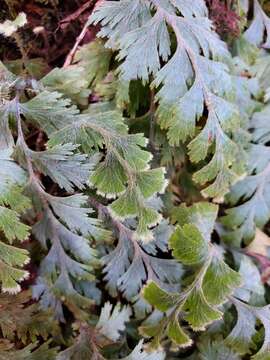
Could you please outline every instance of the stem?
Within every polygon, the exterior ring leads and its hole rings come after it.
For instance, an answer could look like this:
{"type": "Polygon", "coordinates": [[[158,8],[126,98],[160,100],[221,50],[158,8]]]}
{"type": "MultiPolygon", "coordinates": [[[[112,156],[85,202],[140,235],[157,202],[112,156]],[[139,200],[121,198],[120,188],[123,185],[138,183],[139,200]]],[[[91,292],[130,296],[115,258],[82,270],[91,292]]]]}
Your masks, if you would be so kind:
{"type": "Polygon", "coordinates": [[[69,66],[72,63],[73,59],[78,47],[83,39],[87,31],[87,29],[89,25],[87,20],[81,32],[77,38],[75,43],[73,47],[67,56],[67,57],[63,66],[64,68],[69,66]]]}
{"type": "MultiPolygon", "coordinates": [[[[73,47],[69,53],[67,57],[63,66],[63,67],[67,67],[68,66],[72,63],[73,59],[78,47],[83,39],[87,31],[88,25],[89,27],[88,18],[81,32],[77,38],[75,43],[73,47]]],[[[90,0],[85,4],[84,3],[83,7],[87,5],[88,8],[94,0],[90,0]]],[[[98,6],[101,1],[102,0],[98,0],[96,3],[94,8],[96,8],[98,6]]],[[[85,9],[84,7],[83,12],[85,9]]]]}
{"type": "Polygon", "coordinates": [[[155,95],[153,90],[151,90],[150,97],[150,107],[149,111],[150,115],[150,120],[149,139],[149,144],[151,148],[152,152],[154,152],[156,151],[155,144],[155,108],[154,97],[155,95]]]}
{"type": "Polygon", "coordinates": [[[22,150],[24,154],[26,161],[27,169],[29,176],[29,180],[34,186],[41,200],[44,207],[44,209],[49,209],[48,201],[47,198],[47,194],[43,189],[41,185],[38,177],[35,173],[31,159],[28,155],[29,150],[30,150],[25,140],[22,128],[22,124],[21,119],[19,107],[19,94],[17,94],[15,98],[15,112],[17,123],[18,136],[17,143],[19,143],[22,150]]]}
{"type": "Polygon", "coordinates": [[[86,10],[92,5],[93,0],[89,0],[81,6],[74,12],[66,17],[64,19],[60,20],[60,27],[63,28],[69,25],[70,23],[71,22],[75,20],[86,10]]]}

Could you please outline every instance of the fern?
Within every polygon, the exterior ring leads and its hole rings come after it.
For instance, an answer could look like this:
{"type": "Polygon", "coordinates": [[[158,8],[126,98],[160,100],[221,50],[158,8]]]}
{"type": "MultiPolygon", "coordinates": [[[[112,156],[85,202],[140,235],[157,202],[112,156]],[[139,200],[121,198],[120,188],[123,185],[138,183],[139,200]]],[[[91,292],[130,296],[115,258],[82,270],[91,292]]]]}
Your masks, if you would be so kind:
{"type": "Polygon", "coordinates": [[[23,266],[29,262],[28,252],[24,249],[12,245],[16,239],[20,241],[27,239],[29,232],[29,227],[20,222],[19,213],[23,212],[29,205],[28,201],[21,193],[21,187],[25,181],[25,175],[23,171],[10,157],[12,150],[11,148],[1,149],[0,156],[1,169],[0,180],[0,187],[1,191],[0,200],[0,229],[5,238],[1,236],[0,249],[0,265],[1,269],[0,278],[1,286],[3,292],[16,293],[21,289],[18,283],[28,276],[28,272],[22,269],[23,266]]]}
{"type": "Polygon", "coordinates": [[[238,316],[237,322],[231,333],[229,335],[226,340],[227,345],[228,344],[237,351],[241,354],[247,353],[252,345],[254,345],[252,341],[252,337],[255,332],[255,327],[256,319],[259,319],[263,325],[265,330],[265,339],[261,348],[252,358],[255,359],[267,359],[268,355],[269,343],[267,336],[267,331],[269,324],[269,307],[267,306],[259,308],[253,307],[243,303],[236,299],[233,300],[235,306],[237,310],[238,316]]]}
{"type": "Polygon", "coordinates": [[[239,243],[243,240],[248,241],[254,237],[256,227],[263,227],[267,222],[269,218],[269,207],[267,198],[265,195],[267,191],[268,181],[268,172],[269,164],[267,140],[267,118],[270,108],[266,105],[261,111],[254,113],[249,123],[250,130],[252,131],[252,141],[248,153],[247,176],[232,187],[230,194],[227,197],[227,202],[232,205],[237,205],[240,199],[244,199],[244,203],[227,210],[227,215],[222,220],[223,223],[229,225],[234,230],[230,232],[230,239],[239,243]]]}
{"type": "MultiPolygon", "coordinates": [[[[162,288],[171,290],[178,289],[177,281],[181,278],[182,272],[181,265],[170,259],[164,259],[154,256],[159,251],[168,252],[168,238],[172,230],[164,220],[155,230],[154,237],[156,245],[152,246],[152,243],[146,245],[140,246],[134,238],[133,231],[114,220],[113,221],[115,225],[119,229],[118,234],[119,238],[118,243],[114,250],[102,258],[102,261],[105,266],[103,271],[106,274],[104,278],[107,282],[107,287],[109,292],[112,296],[116,296],[118,291],[122,292],[123,296],[128,300],[134,302],[134,308],[137,317],[144,317],[145,313],[149,312],[149,307],[139,296],[139,294],[144,282],[151,279],[157,281],[162,288]]],[[[99,210],[107,215],[107,210],[98,203],[99,210]]]]}
{"type": "Polygon", "coordinates": [[[183,347],[191,345],[191,340],[179,325],[178,318],[182,312],[185,314],[183,318],[188,322],[194,331],[205,330],[205,327],[212,322],[221,318],[222,312],[216,307],[225,302],[234,289],[241,284],[240,276],[225,264],[222,253],[217,247],[209,245],[210,238],[209,237],[213,229],[214,223],[216,217],[217,209],[214,205],[203,204],[199,204],[190,209],[183,206],[177,216],[183,225],[177,228],[170,240],[170,245],[172,249],[174,257],[180,261],[185,265],[198,265],[199,267],[190,285],[180,294],[165,292],[152,282],[147,285],[143,292],[144,298],[159,310],[165,312],[172,308],[173,310],[168,317],[163,320],[161,327],[158,323],[156,330],[152,326],[143,328],[143,333],[152,336],[155,331],[154,343],[156,347],[159,343],[160,338],[164,336],[164,330],[172,341],[183,347]]]}
{"type": "Polygon", "coordinates": [[[109,0],[85,3],[80,9],[76,3],[40,0],[26,6],[13,1],[3,4],[0,27],[2,61],[0,70],[0,359],[95,360],[231,359],[269,359],[269,245],[270,202],[269,197],[270,141],[269,7],[266,1],[180,0],[109,0]],[[45,52],[60,40],[63,44],[59,57],[52,59],[45,52]],[[227,11],[220,22],[216,17],[214,10],[222,8],[227,11]],[[59,26],[65,13],[65,29],[59,26]],[[29,9],[39,16],[30,15],[29,9]]]}
{"type": "Polygon", "coordinates": [[[270,24],[268,16],[265,13],[257,0],[255,0],[253,6],[254,16],[253,20],[244,35],[247,40],[251,43],[258,46],[261,45],[265,48],[269,48],[269,38],[270,24]],[[264,43],[264,31],[266,31],[267,37],[266,36],[266,41],[264,43]]]}
{"type": "Polygon", "coordinates": [[[52,360],[54,359],[57,352],[57,348],[49,348],[49,344],[45,343],[39,347],[38,348],[37,343],[31,344],[20,350],[16,350],[12,349],[13,345],[8,342],[2,342],[1,345],[0,355],[0,359],[5,359],[26,360],[35,360],[40,359],[45,360],[52,360]]]}
{"type": "MultiPolygon", "coordinates": [[[[69,348],[60,353],[57,357],[57,360],[61,360],[66,359],[70,360],[75,359],[81,359],[86,356],[98,359],[105,359],[100,350],[107,342],[120,340],[120,331],[125,330],[125,323],[128,321],[131,314],[130,309],[127,307],[120,308],[119,303],[112,311],[112,306],[110,303],[106,303],[103,307],[98,321],[94,327],[84,324],[80,326],[79,333],[75,343],[69,348]]],[[[156,359],[160,360],[164,360],[164,354],[161,350],[154,353],[148,354],[143,350],[143,343],[140,342],[127,357],[121,358],[124,360],[131,360],[139,358],[150,360],[156,359]]]]}
{"type": "Polygon", "coordinates": [[[1,331],[4,337],[11,341],[17,336],[25,345],[29,339],[34,342],[38,340],[38,336],[42,336],[44,340],[48,339],[49,335],[53,335],[55,337],[60,335],[60,329],[57,323],[52,317],[52,313],[45,311],[40,312],[39,308],[37,304],[27,305],[31,299],[31,293],[28,291],[23,291],[14,299],[9,295],[1,295],[0,302],[3,313],[1,319],[1,331]],[[22,318],[22,310],[24,314],[22,318]]]}
{"type": "Polygon", "coordinates": [[[233,91],[232,82],[226,66],[221,60],[227,61],[229,54],[225,46],[211,29],[211,24],[207,18],[207,9],[201,0],[196,7],[191,9],[184,2],[168,2],[164,5],[158,1],[150,1],[145,3],[123,1],[123,5],[117,2],[106,2],[98,8],[90,20],[94,22],[102,21],[103,27],[99,35],[103,37],[108,36],[107,46],[120,49],[119,60],[125,60],[118,69],[121,77],[126,80],[130,80],[140,78],[144,81],[148,81],[151,74],[154,78],[151,87],[157,88],[163,85],[156,95],[159,105],[157,112],[158,120],[162,128],[168,129],[168,137],[170,144],[177,145],[188,138],[194,138],[189,144],[189,153],[191,160],[196,163],[206,158],[213,143],[212,160],[194,175],[194,179],[199,183],[204,184],[214,180],[213,184],[204,189],[205,194],[212,197],[222,195],[227,191],[228,185],[237,178],[237,170],[233,164],[233,159],[237,151],[237,145],[231,141],[230,135],[238,126],[238,117],[237,108],[229,101],[233,91]],[[205,125],[201,132],[195,137],[195,123],[203,114],[204,104],[206,104],[208,115],[205,125]],[[172,29],[176,38],[177,47],[171,58],[171,42],[167,26],[172,29]],[[122,17],[115,22],[113,14],[123,6],[125,10],[122,10],[122,17]],[[160,70],[159,56],[166,64],[160,70]],[[177,68],[185,69],[182,75],[177,75],[177,68]],[[152,18],[150,11],[151,6],[155,10],[155,14],[152,18]],[[125,19],[132,15],[127,27],[125,19]],[[144,60],[141,62],[135,62],[139,58],[144,60]],[[201,48],[203,55],[199,55],[201,48]]]}

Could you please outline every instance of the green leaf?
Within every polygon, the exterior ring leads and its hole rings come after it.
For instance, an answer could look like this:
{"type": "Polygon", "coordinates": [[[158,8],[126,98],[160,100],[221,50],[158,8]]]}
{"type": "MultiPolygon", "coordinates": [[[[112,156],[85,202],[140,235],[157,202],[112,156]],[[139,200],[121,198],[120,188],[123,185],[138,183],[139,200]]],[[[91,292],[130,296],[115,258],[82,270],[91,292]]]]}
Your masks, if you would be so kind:
{"type": "MultiPolygon", "coordinates": [[[[16,239],[21,241],[26,240],[29,234],[30,227],[20,222],[19,213],[29,207],[29,203],[21,193],[21,188],[19,187],[25,183],[25,173],[11,158],[12,148],[8,148],[0,151],[0,163],[1,167],[0,174],[0,230],[10,244],[12,244],[16,239]]],[[[2,292],[15,293],[19,292],[21,288],[18,283],[28,277],[29,273],[21,268],[30,261],[27,250],[18,248],[14,246],[8,245],[4,242],[0,240],[0,280],[2,292]]]]}
{"type": "Polygon", "coordinates": [[[167,329],[169,338],[177,345],[184,348],[189,346],[192,345],[192,341],[189,337],[180,326],[179,323],[179,321],[175,316],[174,319],[171,321],[170,322],[167,329]]]}
{"type": "Polygon", "coordinates": [[[92,41],[88,44],[83,45],[75,54],[74,61],[78,66],[84,70],[85,80],[92,86],[102,80],[107,74],[109,70],[110,60],[111,62],[112,53],[110,50],[105,48],[103,42],[99,39],[92,41]]]}
{"type": "Polygon", "coordinates": [[[187,322],[194,331],[205,330],[205,327],[222,318],[223,314],[217,307],[229,299],[229,296],[234,292],[235,288],[241,286],[241,276],[227,265],[223,259],[223,249],[215,245],[211,244],[211,234],[213,230],[217,213],[217,206],[211,204],[199,203],[190,207],[182,206],[173,210],[174,221],[178,219],[181,226],[178,225],[170,240],[170,245],[174,257],[186,265],[193,266],[195,270],[194,274],[187,279],[187,286],[182,292],[178,293],[175,292],[171,293],[162,289],[157,284],[151,282],[143,288],[143,295],[147,302],[160,311],[164,312],[168,312],[162,323],[155,322],[142,327],[142,333],[152,337],[151,346],[157,348],[161,340],[167,336],[173,341],[181,347],[189,346],[191,342],[189,338],[182,330],[179,322],[182,318],[187,322]]]}
{"type": "Polygon", "coordinates": [[[138,237],[147,241],[151,240],[153,236],[149,228],[157,224],[162,219],[156,210],[149,206],[147,202],[149,198],[158,193],[163,193],[167,184],[164,178],[164,168],[149,169],[149,162],[153,156],[143,148],[147,145],[147,141],[142,134],[127,134],[127,128],[120,113],[116,111],[105,111],[100,107],[96,109],[90,107],[88,113],[78,116],[75,122],[64,125],[60,125],[59,130],[52,135],[49,144],[54,145],[58,143],[80,143],[84,151],[93,151],[92,147],[102,147],[104,144],[107,150],[104,158],[99,164],[90,176],[90,184],[97,189],[98,194],[110,198],[117,198],[110,206],[110,209],[115,218],[120,219],[137,218],[138,222],[137,231],[138,237]],[[112,178],[115,181],[108,182],[108,177],[112,178]]]}
{"type": "Polygon", "coordinates": [[[217,205],[205,202],[200,202],[192,205],[193,206],[188,207],[184,204],[178,207],[175,207],[172,214],[172,218],[174,222],[178,221],[178,224],[182,226],[187,223],[194,224],[200,231],[203,235],[205,239],[209,239],[210,241],[210,236],[214,228],[217,216],[218,209],[217,205]]]}
{"type": "Polygon", "coordinates": [[[175,231],[170,240],[170,248],[172,249],[173,255],[176,259],[180,261],[186,265],[191,265],[198,264],[204,262],[207,258],[209,254],[209,245],[196,226],[192,224],[185,224],[182,228],[178,226],[175,231]]]}
{"type": "Polygon", "coordinates": [[[211,263],[207,270],[203,279],[202,288],[206,299],[210,304],[214,305],[218,305],[226,301],[228,296],[232,294],[236,287],[239,287],[242,283],[240,274],[233,270],[218,256],[213,256],[211,263]]]}
{"type": "Polygon", "coordinates": [[[104,196],[108,198],[113,198],[119,195],[125,191],[125,184],[127,180],[127,177],[123,168],[117,160],[113,154],[108,154],[103,162],[98,165],[94,173],[91,177],[91,184],[98,186],[98,190],[99,194],[104,196]],[[109,178],[112,181],[108,181],[109,178]]]}
{"type": "Polygon", "coordinates": [[[16,238],[21,241],[26,240],[29,234],[29,227],[26,225],[20,222],[19,217],[19,215],[14,211],[10,209],[0,206],[0,227],[1,231],[3,231],[7,239],[11,244],[16,238]]]}
{"type": "Polygon", "coordinates": [[[168,130],[167,134],[170,145],[176,146],[190,138],[194,138],[189,145],[190,159],[196,163],[207,158],[211,154],[212,158],[208,164],[194,174],[194,180],[203,185],[212,182],[202,193],[206,196],[213,197],[222,196],[227,192],[230,185],[243,173],[243,169],[236,166],[235,157],[239,150],[238,146],[232,139],[232,133],[239,128],[240,121],[237,107],[232,103],[233,83],[228,67],[221,62],[229,60],[229,54],[225,45],[212,30],[211,23],[208,19],[205,4],[201,1],[195,9],[186,2],[168,0],[164,2],[153,0],[146,4],[139,1],[122,0],[119,4],[114,2],[106,1],[96,8],[90,18],[90,23],[96,24],[100,22],[102,27],[97,36],[108,39],[106,46],[119,51],[118,58],[121,62],[118,68],[120,80],[128,81],[140,79],[145,83],[152,79],[151,87],[158,90],[155,98],[158,103],[157,116],[161,128],[168,130]],[[206,107],[208,113],[205,125],[196,136],[196,123],[202,116],[206,107]],[[170,37],[169,27],[176,41],[176,46],[170,37]],[[121,16],[115,17],[121,5],[121,16]],[[184,70],[179,73],[178,68],[184,70]],[[175,52],[171,54],[175,46],[175,52]]]}
{"type": "Polygon", "coordinates": [[[205,330],[206,326],[213,322],[213,321],[218,320],[222,318],[222,312],[221,312],[208,303],[203,292],[199,288],[195,287],[188,295],[184,305],[183,309],[189,311],[185,318],[189,323],[193,330],[198,331],[205,330]]]}
{"type": "Polygon", "coordinates": [[[48,134],[58,130],[62,126],[64,126],[70,123],[74,120],[74,116],[78,114],[78,109],[73,105],[71,105],[71,99],[65,99],[61,93],[54,91],[55,92],[43,91],[37,95],[27,102],[20,104],[20,111],[28,120],[32,121],[39,126],[48,134]]]}
{"type": "Polygon", "coordinates": [[[72,99],[74,103],[79,105],[86,106],[88,105],[88,98],[90,94],[90,90],[88,89],[89,81],[85,78],[86,72],[84,68],[76,65],[72,65],[64,68],[55,68],[44,77],[41,80],[41,82],[47,90],[51,91],[55,91],[59,92],[63,94],[68,98],[72,99]]]}
{"type": "Polygon", "coordinates": [[[178,295],[176,294],[168,293],[160,288],[157,284],[151,281],[143,288],[143,297],[153,306],[159,310],[163,312],[167,311],[168,310],[176,305],[178,300],[178,295]]]}
{"type": "Polygon", "coordinates": [[[15,294],[19,292],[22,287],[17,283],[27,278],[29,275],[28,271],[23,270],[18,268],[21,268],[30,261],[27,250],[14,247],[6,244],[0,241],[0,280],[2,291],[10,293],[15,294]]]}

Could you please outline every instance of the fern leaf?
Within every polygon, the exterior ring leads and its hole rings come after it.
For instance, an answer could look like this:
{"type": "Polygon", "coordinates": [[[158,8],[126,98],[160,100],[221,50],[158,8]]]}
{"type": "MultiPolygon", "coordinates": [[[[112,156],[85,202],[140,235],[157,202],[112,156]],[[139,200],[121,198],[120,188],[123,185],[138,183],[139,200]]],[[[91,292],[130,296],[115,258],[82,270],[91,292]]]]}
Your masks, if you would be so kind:
{"type": "Polygon", "coordinates": [[[253,20],[244,35],[247,40],[253,44],[257,46],[261,45],[265,48],[269,48],[270,44],[270,21],[269,17],[265,14],[258,0],[254,0],[254,16],[253,20]],[[266,32],[266,40],[264,43],[264,34],[266,32]]]}
{"type": "Polygon", "coordinates": [[[55,91],[59,92],[63,94],[68,98],[72,99],[73,103],[83,106],[87,106],[88,102],[88,98],[90,94],[90,90],[88,88],[89,82],[85,78],[85,70],[82,66],[72,65],[66,68],[55,68],[49,73],[44,77],[41,80],[42,85],[49,91],[55,91]]]}
{"type": "Polygon", "coordinates": [[[148,206],[147,199],[153,196],[157,193],[162,193],[166,186],[163,168],[149,169],[149,163],[151,159],[151,154],[144,149],[147,143],[142,134],[127,134],[127,129],[120,114],[116,111],[103,111],[91,113],[91,108],[90,113],[80,116],[76,121],[61,128],[51,136],[50,144],[54,144],[66,142],[78,143],[82,144],[83,149],[86,150],[93,146],[100,146],[105,145],[107,150],[104,160],[98,165],[90,178],[90,184],[97,188],[98,194],[102,195],[108,198],[114,198],[118,197],[110,206],[112,213],[117,219],[138,218],[137,234],[141,238],[145,238],[146,241],[152,238],[152,234],[148,227],[154,226],[160,221],[161,217],[156,210],[148,206]],[[110,177],[113,181],[107,182],[110,177]]]}
{"type": "Polygon", "coordinates": [[[93,41],[88,44],[81,47],[76,53],[74,59],[74,63],[80,67],[84,69],[85,74],[87,82],[93,87],[97,83],[104,79],[107,74],[109,70],[110,60],[111,60],[112,52],[108,49],[104,48],[104,44],[100,39],[93,41]]]}
{"type": "Polygon", "coordinates": [[[148,352],[143,349],[143,341],[140,341],[136,347],[134,349],[131,354],[121,360],[164,360],[165,358],[165,353],[162,351],[158,351],[160,350],[150,353],[148,352]]]}
{"type": "MultiPolygon", "coordinates": [[[[167,289],[179,288],[176,285],[182,274],[181,266],[173,260],[165,259],[150,255],[149,250],[149,244],[142,248],[133,237],[132,232],[128,229],[123,228],[119,233],[119,240],[116,248],[107,255],[102,258],[102,261],[105,265],[104,270],[108,290],[112,296],[116,296],[118,291],[122,292],[125,298],[131,301],[137,301],[134,305],[135,310],[138,317],[144,316],[145,312],[149,312],[147,305],[138,298],[139,293],[145,281],[151,279],[157,281],[162,288],[167,289]]],[[[166,228],[168,224],[161,223],[157,228],[155,234],[161,225],[166,228]]],[[[162,251],[167,251],[166,246],[162,251]]]]}
{"type": "Polygon", "coordinates": [[[234,297],[233,302],[237,310],[238,315],[238,319],[236,324],[232,331],[226,339],[226,343],[242,355],[250,352],[250,350],[254,345],[252,338],[256,331],[255,327],[257,318],[260,321],[264,328],[265,332],[264,337],[264,341],[261,348],[255,355],[251,356],[252,359],[261,360],[267,359],[270,353],[269,346],[269,339],[268,335],[270,318],[269,317],[269,306],[260,307],[256,307],[246,304],[235,298],[234,297]]]}
{"type": "Polygon", "coordinates": [[[57,353],[58,348],[49,348],[49,342],[45,343],[38,347],[38,342],[29,345],[24,348],[19,350],[13,349],[13,345],[7,341],[0,341],[0,359],[3,360],[39,360],[37,359],[44,360],[54,360],[57,353]]]}
{"type": "Polygon", "coordinates": [[[61,125],[63,126],[70,122],[72,122],[75,115],[79,112],[77,108],[73,105],[71,105],[71,99],[64,99],[62,94],[56,91],[52,92],[47,91],[43,91],[37,95],[27,102],[20,104],[20,112],[30,121],[32,121],[38,125],[42,129],[49,134],[59,129],[61,125]]]}
{"type": "Polygon", "coordinates": [[[199,357],[203,360],[208,360],[225,359],[236,360],[240,360],[240,358],[237,353],[234,352],[234,351],[224,344],[224,342],[219,340],[213,341],[208,340],[203,342],[198,345],[199,349],[199,357]]]}
{"type": "Polygon", "coordinates": [[[121,308],[120,304],[117,304],[112,310],[112,305],[109,303],[105,303],[104,307],[102,308],[98,323],[96,324],[96,328],[99,332],[101,334],[115,342],[119,339],[121,330],[122,332],[125,328],[125,323],[128,322],[131,315],[131,311],[130,308],[125,306],[121,308]]]}
{"type": "Polygon", "coordinates": [[[253,128],[253,143],[250,148],[249,155],[248,176],[234,185],[230,193],[227,198],[228,203],[235,206],[225,211],[227,214],[221,221],[232,229],[230,235],[231,239],[238,238],[238,244],[242,240],[246,241],[250,240],[254,237],[256,227],[262,228],[269,219],[270,216],[268,199],[267,195],[268,189],[268,176],[270,156],[269,148],[265,144],[268,140],[266,119],[269,112],[269,106],[267,106],[260,112],[255,113],[251,121],[251,128],[253,128]],[[243,202],[239,204],[239,199],[243,199],[243,202]]]}
{"type": "MultiPolygon", "coordinates": [[[[102,236],[102,229],[100,232],[98,220],[91,220],[87,215],[92,210],[80,207],[84,204],[85,198],[79,195],[75,195],[65,198],[59,198],[48,195],[48,201],[51,205],[54,213],[50,210],[45,211],[43,217],[33,228],[33,233],[45,248],[48,240],[51,245],[48,254],[41,264],[40,272],[37,284],[33,287],[34,297],[38,298],[42,296],[41,301],[44,307],[53,306],[57,313],[59,318],[63,319],[62,308],[61,310],[60,299],[73,303],[73,302],[79,307],[85,307],[91,304],[91,300],[83,296],[75,286],[74,279],[90,281],[94,280],[92,273],[94,268],[97,264],[96,255],[96,251],[90,247],[88,236],[102,236]]],[[[103,236],[107,236],[106,231],[103,236]]]]}
{"type": "Polygon", "coordinates": [[[0,298],[0,302],[3,312],[1,318],[1,323],[0,325],[3,336],[10,340],[14,340],[16,336],[26,345],[30,338],[32,342],[36,342],[40,335],[45,341],[51,335],[55,337],[60,335],[60,329],[50,312],[40,310],[38,304],[28,304],[31,300],[31,295],[30,291],[23,291],[15,296],[1,294],[0,298]]]}
{"type": "Polygon", "coordinates": [[[50,177],[53,181],[70,193],[74,192],[74,186],[81,190],[84,189],[91,172],[98,161],[98,155],[89,158],[85,155],[75,153],[77,146],[70,144],[66,144],[64,145],[57,145],[45,151],[39,151],[35,152],[30,150],[27,151],[26,156],[28,158],[32,161],[34,168],[39,172],[50,177]],[[73,172],[76,167],[77,171],[73,172]]]}
{"type": "Polygon", "coordinates": [[[0,241],[0,269],[1,267],[0,276],[0,280],[3,292],[6,292],[15,294],[19,292],[21,288],[18,282],[20,282],[28,277],[29,273],[21,268],[29,262],[28,252],[27,250],[8,245],[0,241]]]}
{"type": "MultiPolygon", "coordinates": [[[[175,258],[187,265],[196,265],[200,268],[194,276],[194,279],[188,287],[179,294],[175,292],[171,294],[163,290],[157,285],[153,283],[147,284],[143,290],[143,296],[154,307],[164,312],[170,311],[170,316],[166,318],[162,324],[157,324],[153,341],[153,347],[158,346],[159,339],[162,339],[166,335],[180,347],[185,347],[191,344],[192,341],[180,326],[179,321],[182,317],[187,321],[194,331],[205,330],[206,326],[217,320],[222,318],[222,312],[216,307],[227,301],[229,296],[233,293],[234,289],[241,285],[240,275],[229,267],[224,261],[222,251],[218,248],[210,244],[210,235],[213,230],[215,219],[217,215],[217,206],[207,203],[197,204],[189,208],[182,206],[175,215],[180,218],[181,227],[179,226],[171,237],[170,244],[175,258]],[[178,215],[183,213],[183,217],[178,215]]],[[[147,336],[150,328],[146,325],[141,332],[147,336]]]]}
{"type": "MultiPolygon", "coordinates": [[[[106,303],[101,311],[100,317],[95,327],[91,327],[86,324],[80,325],[79,333],[74,344],[62,352],[57,356],[57,360],[69,360],[82,359],[86,357],[93,359],[106,359],[102,354],[102,348],[104,345],[104,341],[102,337],[115,341],[119,339],[120,333],[118,332],[125,328],[125,324],[129,319],[131,312],[128,307],[124,307],[121,309],[119,303],[114,309],[110,303],[106,303]]],[[[144,350],[143,341],[142,339],[131,353],[126,357],[120,359],[125,360],[157,360],[155,359],[161,360],[165,359],[165,355],[163,351],[156,351],[152,353],[148,353],[144,350]]]]}
{"type": "Polygon", "coordinates": [[[202,185],[213,181],[204,191],[205,196],[213,197],[223,195],[228,191],[229,185],[239,177],[239,169],[233,165],[238,147],[231,139],[231,135],[239,126],[239,116],[236,106],[230,101],[233,90],[233,84],[226,65],[221,62],[230,56],[224,44],[213,31],[207,16],[207,12],[204,3],[200,2],[196,8],[191,9],[187,2],[179,2],[152,0],[145,3],[138,1],[123,1],[119,3],[111,1],[106,1],[100,5],[90,18],[90,22],[96,23],[101,22],[102,28],[99,33],[99,37],[109,37],[106,46],[120,50],[118,58],[123,61],[118,70],[121,78],[128,80],[140,78],[146,83],[152,75],[154,79],[151,86],[159,89],[155,99],[160,103],[157,112],[161,128],[168,129],[168,138],[171,145],[179,145],[180,141],[185,141],[189,138],[194,138],[189,145],[190,158],[193,162],[197,163],[207,158],[211,151],[212,157],[211,161],[194,175],[194,180],[202,185]],[[205,125],[199,134],[195,138],[196,120],[202,117],[205,105],[208,111],[208,115],[205,125]],[[175,35],[177,43],[176,52],[171,56],[171,42],[168,27],[172,29],[175,35]],[[122,16],[115,19],[112,14],[121,7],[122,16]],[[160,58],[166,63],[162,68],[160,58]],[[151,16],[150,8],[154,10],[151,16]],[[179,74],[179,68],[184,70],[179,74]],[[180,10],[181,16],[176,13],[180,10]],[[132,16],[128,13],[132,10],[132,16]]]}
{"type": "MultiPolygon", "coordinates": [[[[5,149],[0,151],[0,162],[1,166],[0,179],[0,228],[9,243],[13,243],[17,239],[21,241],[25,240],[29,234],[29,227],[20,222],[18,211],[22,212],[29,206],[29,202],[25,201],[25,197],[21,193],[20,185],[24,183],[26,178],[24,172],[11,158],[12,149],[5,149]],[[19,200],[20,204],[17,203],[19,200]]],[[[28,277],[28,272],[22,269],[25,264],[29,262],[28,251],[7,244],[0,240],[0,265],[1,269],[0,276],[0,281],[3,292],[16,293],[20,291],[20,286],[18,283],[28,277]]]]}

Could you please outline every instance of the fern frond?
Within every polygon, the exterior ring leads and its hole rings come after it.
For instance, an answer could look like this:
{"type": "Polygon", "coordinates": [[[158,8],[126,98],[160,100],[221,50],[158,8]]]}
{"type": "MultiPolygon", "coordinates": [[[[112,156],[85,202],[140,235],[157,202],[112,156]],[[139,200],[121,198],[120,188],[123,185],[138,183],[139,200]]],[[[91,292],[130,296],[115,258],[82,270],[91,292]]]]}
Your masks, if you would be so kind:
{"type": "Polygon", "coordinates": [[[105,1],[89,19],[94,23],[101,22],[102,28],[98,36],[110,38],[105,46],[120,50],[118,58],[123,61],[119,68],[120,77],[126,80],[141,78],[145,83],[152,75],[153,79],[151,86],[159,90],[156,96],[159,105],[157,113],[160,127],[168,130],[168,138],[171,145],[178,145],[182,141],[193,138],[189,145],[190,160],[197,163],[207,158],[211,152],[212,160],[194,175],[194,180],[202,185],[213,181],[203,192],[207,196],[213,197],[222,195],[227,192],[230,184],[234,182],[240,175],[234,161],[238,147],[231,138],[232,134],[239,126],[239,116],[236,106],[231,102],[233,91],[233,84],[227,67],[222,61],[228,61],[229,53],[225,45],[212,30],[212,26],[207,17],[207,11],[203,1],[193,10],[184,2],[171,2],[167,0],[164,4],[158,0],[153,0],[143,3],[139,1],[105,1]],[[199,134],[195,135],[196,121],[202,117],[205,106],[209,114],[199,134]],[[176,38],[177,48],[171,56],[172,46],[168,28],[172,30],[176,38]],[[121,15],[116,21],[113,14],[121,8],[121,15]],[[166,63],[162,68],[160,58],[166,63]],[[177,69],[184,69],[181,73],[177,69]]]}
{"type": "Polygon", "coordinates": [[[156,348],[164,336],[168,336],[177,346],[184,347],[188,346],[192,344],[191,338],[188,335],[180,326],[179,322],[181,318],[188,322],[191,328],[195,331],[200,331],[205,330],[207,326],[213,322],[222,318],[222,313],[218,306],[226,302],[236,287],[240,286],[241,282],[240,275],[229,267],[224,261],[223,254],[221,250],[217,246],[210,244],[210,236],[213,230],[214,225],[217,212],[217,206],[205,203],[193,205],[191,208],[181,207],[177,215],[179,219],[181,226],[177,227],[170,240],[170,246],[172,249],[174,257],[186,265],[197,265],[197,271],[191,284],[179,294],[175,292],[171,293],[162,290],[158,285],[153,282],[148,283],[143,290],[143,296],[151,305],[162,312],[166,312],[170,311],[167,316],[160,322],[153,325],[144,325],[141,330],[144,335],[149,337],[153,337],[152,346],[156,348]]]}

